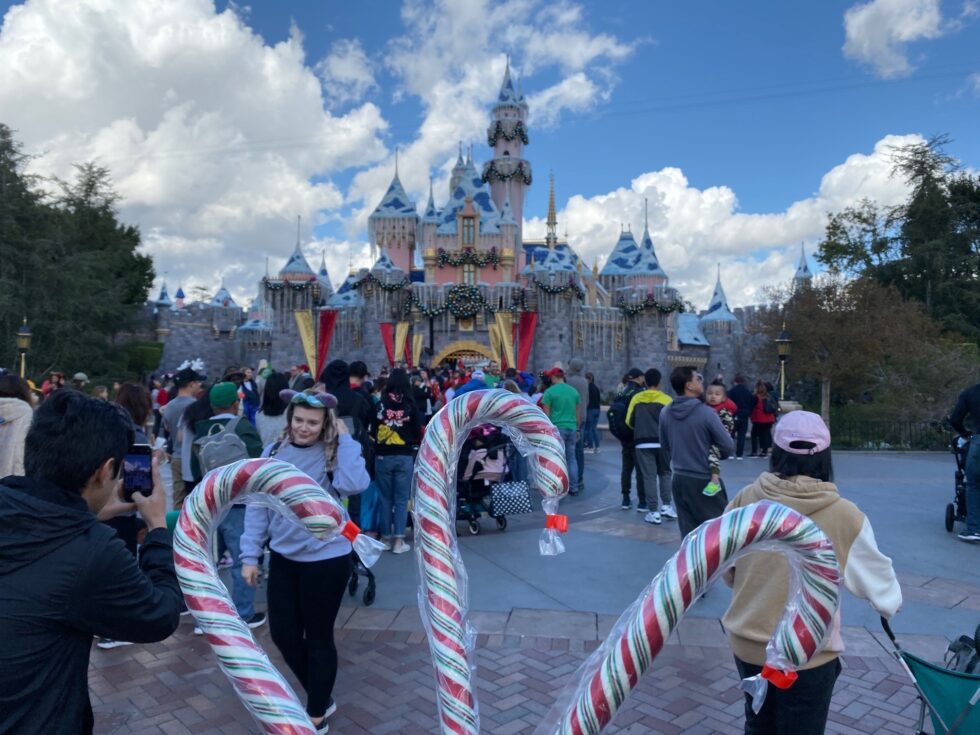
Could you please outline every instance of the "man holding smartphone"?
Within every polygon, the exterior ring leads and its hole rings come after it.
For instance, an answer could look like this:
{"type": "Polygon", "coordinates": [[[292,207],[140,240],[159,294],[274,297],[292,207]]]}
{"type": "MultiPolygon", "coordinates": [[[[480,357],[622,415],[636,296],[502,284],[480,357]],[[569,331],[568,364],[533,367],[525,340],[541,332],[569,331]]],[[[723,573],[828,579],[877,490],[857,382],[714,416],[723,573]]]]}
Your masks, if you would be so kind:
{"type": "Polygon", "coordinates": [[[174,570],[172,546],[165,525],[166,500],[156,461],[152,466],[153,487],[150,496],[135,492],[132,504],[122,501],[121,468],[134,436],[128,420],[117,407],[71,390],[57,391],[38,408],[26,440],[24,477],[14,476],[0,480],[0,658],[0,734],[92,733],[93,716],[88,694],[87,672],[93,635],[148,644],[168,638],[178,627],[181,595],[174,570]],[[137,562],[109,527],[97,521],[138,510],[149,528],[137,562]]]}

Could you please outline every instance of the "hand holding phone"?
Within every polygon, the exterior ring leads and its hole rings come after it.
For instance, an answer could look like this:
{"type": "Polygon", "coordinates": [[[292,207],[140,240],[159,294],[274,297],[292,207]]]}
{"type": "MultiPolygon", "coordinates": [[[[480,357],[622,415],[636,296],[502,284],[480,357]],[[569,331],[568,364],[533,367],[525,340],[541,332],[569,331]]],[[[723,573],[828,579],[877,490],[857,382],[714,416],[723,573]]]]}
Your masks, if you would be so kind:
{"type": "Polygon", "coordinates": [[[151,466],[153,449],[147,444],[133,444],[124,458],[123,473],[123,501],[128,502],[133,502],[133,495],[137,492],[149,498],[153,490],[153,479],[151,466]]]}

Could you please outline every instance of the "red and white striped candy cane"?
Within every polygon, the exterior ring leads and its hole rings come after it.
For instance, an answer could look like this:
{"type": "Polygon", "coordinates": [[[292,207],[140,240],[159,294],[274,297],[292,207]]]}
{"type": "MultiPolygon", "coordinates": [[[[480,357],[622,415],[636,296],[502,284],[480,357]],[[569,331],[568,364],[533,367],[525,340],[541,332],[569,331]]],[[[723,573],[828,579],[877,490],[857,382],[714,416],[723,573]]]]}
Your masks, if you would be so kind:
{"type": "Polygon", "coordinates": [[[787,555],[791,569],[788,605],[767,646],[767,661],[760,678],[744,687],[763,699],[768,683],[784,689],[792,685],[798,670],[820,649],[839,604],[840,573],[831,542],[811,519],[778,503],[763,501],[729,512],[700,526],[683,540],[680,548],[630,609],[622,617],[600,649],[583,665],[581,678],[566,705],[559,704],[553,711],[561,714],[556,721],[546,722],[534,732],[541,735],[596,735],[602,731],[650,666],[685,612],[713,581],[743,553],[758,551],[779,551],[787,555]]]}
{"type": "Polygon", "coordinates": [[[455,530],[455,466],[462,445],[473,427],[488,423],[503,426],[519,445],[525,438],[531,452],[529,459],[548,519],[541,543],[541,553],[559,553],[563,548],[557,534],[568,527],[565,518],[557,514],[558,500],[567,493],[568,483],[563,444],[555,427],[539,408],[521,396],[502,390],[482,390],[467,393],[453,400],[436,414],[429,424],[416,462],[414,508],[417,558],[420,566],[421,591],[419,596],[421,615],[426,627],[436,673],[438,706],[441,732],[459,735],[474,735],[480,731],[477,704],[472,682],[470,661],[473,633],[467,622],[467,597],[465,568],[458,553],[455,530]]]}
{"type": "Polygon", "coordinates": [[[256,459],[240,461],[208,473],[185,501],[174,534],[174,554],[177,576],[188,608],[196,620],[239,696],[266,733],[278,735],[315,735],[316,730],[290,686],[271,663],[236,610],[217,572],[211,547],[212,533],[223,511],[248,496],[263,494],[274,499],[272,506],[293,514],[316,538],[327,539],[340,535],[350,539],[367,565],[377,558],[378,544],[361,533],[349,519],[343,507],[313,480],[290,464],[275,459],[256,459]]]}

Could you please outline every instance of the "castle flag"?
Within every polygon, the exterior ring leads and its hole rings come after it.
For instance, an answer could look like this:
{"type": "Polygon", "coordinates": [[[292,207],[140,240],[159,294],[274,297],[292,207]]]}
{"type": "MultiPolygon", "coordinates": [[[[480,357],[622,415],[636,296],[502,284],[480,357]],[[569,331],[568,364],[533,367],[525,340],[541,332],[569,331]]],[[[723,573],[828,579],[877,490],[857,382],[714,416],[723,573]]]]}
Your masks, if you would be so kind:
{"type": "Polygon", "coordinates": [[[297,326],[302,343],[307,364],[316,368],[316,346],[312,313],[305,310],[296,310],[294,314],[297,326]]]}

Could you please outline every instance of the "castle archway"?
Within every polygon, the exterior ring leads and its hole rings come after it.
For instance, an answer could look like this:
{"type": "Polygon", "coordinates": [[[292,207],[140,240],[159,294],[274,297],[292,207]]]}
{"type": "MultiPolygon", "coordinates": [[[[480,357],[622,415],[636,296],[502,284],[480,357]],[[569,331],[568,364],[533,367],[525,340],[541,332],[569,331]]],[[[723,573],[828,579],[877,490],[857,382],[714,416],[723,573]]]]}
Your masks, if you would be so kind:
{"type": "Polygon", "coordinates": [[[444,347],[435,357],[432,362],[433,367],[440,365],[446,360],[456,361],[462,359],[464,363],[476,360],[495,360],[493,353],[489,347],[473,340],[458,340],[444,347]]]}

